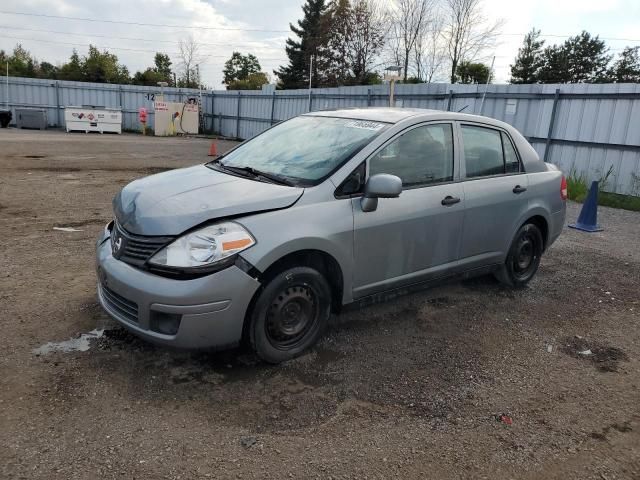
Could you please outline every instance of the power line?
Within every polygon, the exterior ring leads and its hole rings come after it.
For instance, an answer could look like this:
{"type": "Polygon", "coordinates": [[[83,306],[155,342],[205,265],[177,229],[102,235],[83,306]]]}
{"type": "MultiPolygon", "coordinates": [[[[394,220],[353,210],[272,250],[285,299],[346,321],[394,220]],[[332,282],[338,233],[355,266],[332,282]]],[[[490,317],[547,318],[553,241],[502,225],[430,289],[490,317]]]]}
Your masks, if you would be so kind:
{"type": "MultiPolygon", "coordinates": [[[[261,29],[257,28],[221,27],[194,26],[170,24],[161,24],[99,19],[67,16],[20,12],[4,11],[0,11],[0,14],[41,17],[46,18],[60,19],[101,23],[120,24],[139,26],[147,26],[173,28],[183,28],[203,30],[241,31],[248,32],[283,33],[292,34],[290,30],[261,29]]],[[[609,37],[598,37],[603,40],[635,42],[640,43],[640,39],[609,37]]],[[[573,35],[545,34],[541,34],[542,37],[569,38],[573,35]]],[[[497,36],[520,36],[524,37],[527,33],[498,33],[497,36]]]]}
{"type": "MultiPolygon", "coordinates": [[[[616,41],[622,41],[640,43],[640,39],[621,38],[611,37],[602,37],[598,36],[599,40],[616,41]]],[[[541,32],[540,37],[568,38],[576,35],[569,35],[547,34],[542,34],[541,32]]],[[[523,37],[527,34],[517,33],[500,33],[496,35],[503,36],[521,36],[523,37]]]]}
{"type": "MultiPolygon", "coordinates": [[[[161,43],[165,43],[179,45],[180,43],[175,41],[155,39],[124,37],[119,37],[111,35],[103,35],[92,33],[78,33],[52,30],[17,27],[4,25],[0,25],[0,29],[26,31],[57,34],[66,35],[87,37],[90,36],[94,37],[133,41],[137,41],[161,43]]],[[[198,45],[207,46],[217,46],[236,47],[254,45],[257,43],[263,42],[264,40],[258,41],[242,42],[237,44],[219,43],[211,43],[197,42],[198,45]]],[[[276,49],[281,47],[272,47],[276,49]]]]}
{"type": "MultiPolygon", "coordinates": [[[[5,35],[0,35],[0,38],[7,38],[15,40],[32,41],[44,43],[86,47],[93,46],[98,49],[131,51],[136,52],[158,53],[158,50],[141,49],[107,46],[103,46],[70,42],[64,42],[31,38],[18,37],[5,35]]],[[[227,58],[227,55],[208,55],[207,58],[227,58]]],[[[282,61],[282,58],[263,58],[262,61],[282,61]]],[[[162,52],[170,55],[179,56],[181,52],[162,52]]]]}
{"type": "Polygon", "coordinates": [[[281,33],[290,33],[289,30],[256,29],[248,28],[224,27],[188,26],[190,25],[161,24],[136,22],[121,21],[100,19],[76,17],[55,15],[22,12],[0,11],[1,14],[27,16],[31,16],[48,18],[70,20],[92,22],[100,23],[121,24],[139,26],[166,27],[167,28],[185,28],[203,30],[241,31],[250,32],[281,33]]]}

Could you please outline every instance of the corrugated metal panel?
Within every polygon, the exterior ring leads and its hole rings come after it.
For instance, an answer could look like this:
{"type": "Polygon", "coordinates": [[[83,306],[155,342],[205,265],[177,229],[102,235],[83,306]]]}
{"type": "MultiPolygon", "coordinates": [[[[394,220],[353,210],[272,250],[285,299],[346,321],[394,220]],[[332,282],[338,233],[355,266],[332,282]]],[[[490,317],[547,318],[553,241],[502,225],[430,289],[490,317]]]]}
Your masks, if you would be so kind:
{"type": "MultiPolygon", "coordinates": [[[[446,110],[450,100],[450,110],[481,114],[502,120],[512,125],[529,138],[538,154],[543,158],[553,110],[555,91],[560,88],[550,148],[546,157],[567,173],[574,171],[591,179],[599,179],[611,169],[606,189],[617,192],[640,195],[640,129],[633,127],[640,124],[640,84],[564,85],[489,85],[483,102],[484,85],[400,84],[395,89],[397,106],[446,110]]],[[[137,110],[142,106],[148,108],[150,126],[154,126],[153,101],[158,92],[158,87],[88,83],[9,77],[10,107],[31,107],[46,108],[50,126],[62,126],[64,106],[89,104],[123,108],[123,129],[139,130],[137,110]]],[[[202,98],[206,129],[231,137],[249,138],[258,134],[274,123],[307,112],[309,108],[309,91],[303,89],[265,93],[258,91],[204,91],[202,98]],[[238,120],[238,101],[240,105],[240,116],[238,120]]],[[[389,84],[312,90],[312,111],[354,107],[385,106],[389,105],[389,84]]],[[[167,101],[181,102],[198,94],[198,90],[166,88],[164,94],[167,101]]]]}

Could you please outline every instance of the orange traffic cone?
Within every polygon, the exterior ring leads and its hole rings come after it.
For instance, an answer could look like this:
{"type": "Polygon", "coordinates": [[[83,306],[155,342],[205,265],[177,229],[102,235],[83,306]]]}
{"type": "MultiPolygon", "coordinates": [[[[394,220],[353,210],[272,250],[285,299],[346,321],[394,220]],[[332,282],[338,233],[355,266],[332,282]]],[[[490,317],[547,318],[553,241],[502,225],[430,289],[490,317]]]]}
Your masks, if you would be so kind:
{"type": "Polygon", "coordinates": [[[218,156],[217,151],[217,146],[215,140],[211,145],[209,151],[208,156],[218,156]]]}

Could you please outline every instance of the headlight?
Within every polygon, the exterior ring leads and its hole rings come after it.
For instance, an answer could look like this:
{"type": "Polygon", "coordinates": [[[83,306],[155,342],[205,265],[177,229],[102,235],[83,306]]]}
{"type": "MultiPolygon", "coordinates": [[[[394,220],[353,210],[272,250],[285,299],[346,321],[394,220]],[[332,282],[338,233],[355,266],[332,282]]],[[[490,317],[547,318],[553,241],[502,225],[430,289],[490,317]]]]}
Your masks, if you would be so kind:
{"type": "Polygon", "coordinates": [[[184,268],[208,266],[219,262],[254,245],[256,242],[249,232],[240,225],[233,222],[220,222],[189,233],[179,238],[158,252],[148,262],[160,266],[184,268]]]}

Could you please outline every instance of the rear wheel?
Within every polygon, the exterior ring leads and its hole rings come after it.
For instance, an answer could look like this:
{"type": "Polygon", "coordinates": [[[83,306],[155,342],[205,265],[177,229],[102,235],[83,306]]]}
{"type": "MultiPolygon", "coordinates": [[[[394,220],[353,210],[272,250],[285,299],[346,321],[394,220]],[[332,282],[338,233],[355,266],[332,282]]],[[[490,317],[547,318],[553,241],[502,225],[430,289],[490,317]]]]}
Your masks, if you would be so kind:
{"type": "Polygon", "coordinates": [[[523,288],[535,275],[539,266],[543,249],[543,238],[540,230],[534,223],[527,223],[519,229],[514,238],[509,251],[505,263],[496,274],[496,277],[503,283],[516,288],[523,288]]]}
{"type": "Polygon", "coordinates": [[[279,363],[295,357],[316,343],[327,323],[331,312],[331,289],[325,277],[317,270],[307,267],[294,267],[281,272],[268,281],[259,294],[251,312],[249,338],[252,347],[259,357],[268,363],[279,363]]]}

